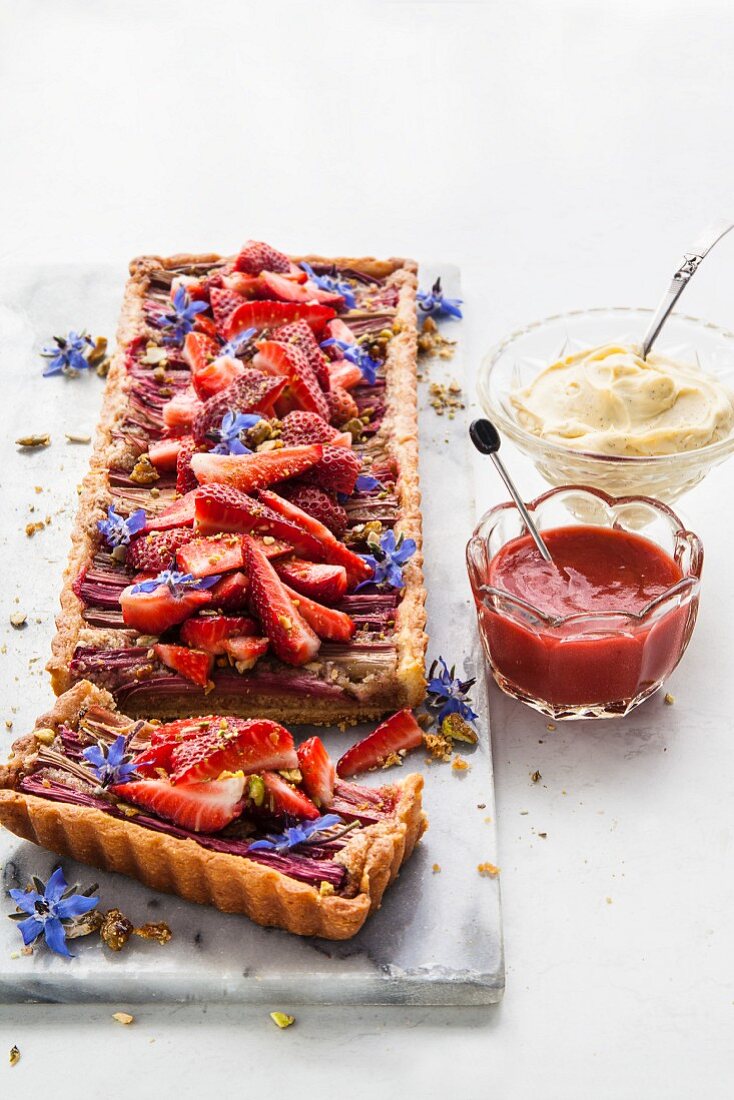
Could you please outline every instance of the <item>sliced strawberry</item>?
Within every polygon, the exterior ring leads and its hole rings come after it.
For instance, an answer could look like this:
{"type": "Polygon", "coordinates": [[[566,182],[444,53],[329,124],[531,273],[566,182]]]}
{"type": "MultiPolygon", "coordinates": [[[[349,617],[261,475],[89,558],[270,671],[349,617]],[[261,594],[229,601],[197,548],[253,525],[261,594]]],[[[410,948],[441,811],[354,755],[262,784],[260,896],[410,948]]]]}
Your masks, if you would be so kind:
{"type": "Polygon", "coordinates": [[[245,776],[233,776],[225,779],[199,783],[190,783],[174,785],[167,779],[145,779],[112,786],[109,790],[122,800],[147,810],[188,830],[203,833],[214,833],[228,825],[242,812],[245,776]]]}
{"type": "Polygon", "coordinates": [[[195,502],[198,490],[194,490],[174,501],[157,516],[147,516],[145,531],[161,530],[173,528],[179,526],[193,526],[195,515],[195,502]]]}
{"type": "MultiPolygon", "coordinates": [[[[325,452],[319,443],[240,455],[194,454],[191,465],[196,479],[202,485],[217,483],[232,485],[244,492],[250,492],[304,473],[321,461],[325,452]]],[[[342,451],[343,447],[332,449],[342,451]]]]}
{"type": "Polygon", "coordinates": [[[191,527],[181,526],[165,530],[142,534],[129,544],[126,555],[126,565],[136,571],[155,575],[171,566],[179,548],[192,539],[193,533],[191,527]]]}
{"type": "Polygon", "coordinates": [[[338,427],[359,416],[359,409],[354,399],[348,391],[341,386],[332,382],[331,388],[326,395],[329,412],[329,419],[332,424],[338,427]]]}
{"type": "Polygon", "coordinates": [[[196,316],[194,323],[194,330],[207,336],[211,339],[216,340],[218,333],[217,327],[214,318],[201,313],[196,316]]]}
{"type": "Polygon", "coordinates": [[[275,403],[287,386],[287,379],[283,377],[272,377],[255,370],[245,368],[240,376],[222,392],[207,400],[194,420],[192,431],[197,445],[212,445],[207,433],[214,429],[218,429],[225,414],[230,411],[234,413],[260,413],[266,417],[273,417],[275,403]]]}
{"type": "Polygon", "coordinates": [[[181,441],[181,445],[178,453],[176,465],[177,476],[176,481],[176,492],[182,496],[197,488],[197,482],[192,469],[191,460],[196,448],[194,441],[192,436],[186,436],[181,441]]]}
{"type": "Polygon", "coordinates": [[[201,277],[186,275],[180,275],[174,277],[171,282],[170,295],[170,299],[173,300],[179,287],[183,286],[190,299],[194,301],[208,301],[208,287],[206,277],[201,277]]]}
{"type": "Polygon", "coordinates": [[[175,596],[167,585],[161,585],[151,592],[132,592],[132,586],[125,587],[120,596],[120,604],[125,625],[144,634],[160,635],[171,627],[179,624],[198,610],[210,604],[211,596],[208,590],[187,589],[179,596],[175,596]]]}
{"type": "Polygon", "coordinates": [[[171,778],[174,783],[187,783],[217,779],[223,771],[242,772],[250,774],[264,770],[282,770],[298,768],[298,759],[292,735],[279,723],[266,719],[236,719],[221,718],[218,722],[213,719],[207,730],[192,738],[184,740],[174,748],[171,759],[171,778]]]}
{"type": "Polygon", "coordinates": [[[247,328],[254,327],[259,331],[283,325],[302,319],[308,323],[315,333],[320,334],[325,324],[335,316],[334,310],[329,307],[318,304],[264,301],[246,301],[231,313],[223,327],[225,337],[229,340],[247,328]]]}
{"type": "Polygon", "coordinates": [[[204,369],[219,353],[219,344],[208,336],[200,332],[192,331],[185,336],[182,352],[182,358],[194,375],[204,369]]]}
{"type": "Polygon", "coordinates": [[[326,607],[295,590],[285,583],[285,590],[305,622],[310,626],[321,639],[329,641],[342,642],[348,642],[353,636],[356,630],[356,625],[349,615],[334,608],[326,607]]]}
{"type": "Polygon", "coordinates": [[[256,635],[258,627],[254,620],[243,616],[207,615],[189,618],[182,624],[180,631],[180,640],[190,647],[218,655],[226,652],[224,643],[228,639],[246,635],[256,635]]]}
{"type": "Polygon", "coordinates": [[[319,807],[328,807],[333,800],[336,777],[336,768],[319,736],[314,736],[302,743],[297,749],[298,761],[298,766],[302,774],[302,784],[305,791],[319,807]]]}
{"type": "Polygon", "coordinates": [[[240,300],[237,304],[241,304],[243,299],[249,300],[260,297],[268,297],[260,292],[263,290],[263,285],[259,275],[249,275],[245,273],[236,271],[224,276],[223,277],[223,288],[229,291],[235,292],[240,296],[240,300]]]}
{"type": "Polygon", "coordinates": [[[317,302],[338,309],[344,306],[344,298],[337,293],[322,290],[310,282],[300,283],[275,273],[265,272],[259,277],[265,289],[265,297],[285,302],[294,302],[299,303],[317,302]]]}
{"type": "Polygon", "coordinates": [[[330,379],[327,359],[314,335],[313,331],[305,321],[298,321],[278,328],[272,335],[272,339],[282,344],[292,344],[300,348],[305,354],[322,390],[327,391],[330,387],[330,379]]]}
{"type": "Polygon", "coordinates": [[[213,664],[213,655],[204,651],[176,645],[159,643],[153,647],[156,657],[163,663],[187,679],[202,687],[207,687],[209,683],[209,678],[213,664]]]}
{"type": "MultiPolygon", "coordinates": [[[[342,565],[346,568],[350,585],[369,578],[372,574],[371,567],[360,557],[348,549],[343,543],[339,542],[326,526],[300,508],[294,503],[269,490],[262,490],[259,495],[259,500],[269,508],[293,524],[303,529],[319,543],[322,549],[322,555],[313,560],[323,560],[342,565]]],[[[312,558],[311,554],[302,554],[297,545],[293,543],[295,551],[302,556],[312,558]]]]}
{"type": "Polygon", "coordinates": [[[286,415],[282,422],[281,439],[286,447],[316,443],[326,443],[333,444],[336,439],[341,440],[341,434],[317,413],[300,410],[294,410],[286,415]]]}
{"type": "Polygon", "coordinates": [[[289,664],[300,666],[313,659],[320,648],[319,638],[299,614],[279,577],[271,564],[252,539],[247,541],[247,570],[250,580],[250,599],[254,609],[279,658],[289,664]]]}
{"type": "MultiPolygon", "coordinates": [[[[337,317],[330,321],[326,327],[326,332],[327,338],[338,340],[344,343],[353,344],[357,342],[354,334],[351,328],[342,319],[337,317]]],[[[343,353],[339,347],[331,344],[326,350],[327,354],[334,359],[339,359],[343,358],[343,353]]]]}
{"type": "Polygon", "coordinates": [[[182,442],[181,438],[164,438],[150,444],[148,450],[148,456],[151,462],[155,467],[157,471],[171,471],[176,469],[178,452],[182,442]]]}
{"type": "Polygon", "coordinates": [[[197,395],[203,402],[227,389],[235,379],[245,373],[245,367],[241,361],[233,357],[224,355],[216,358],[198,371],[193,376],[193,384],[197,395]]]}
{"type": "Polygon", "coordinates": [[[244,610],[247,606],[247,595],[249,587],[249,579],[242,571],[223,576],[210,590],[212,597],[212,606],[220,608],[224,611],[237,611],[244,610]]]}
{"type": "Polygon", "coordinates": [[[348,749],[337,763],[337,771],[340,778],[347,778],[353,775],[379,766],[393,753],[416,748],[422,744],[422,731],[410,709],[403,709],[382,722],[371,734],[348,749]]]}
{"type": "Polygon", "coordinates": [[[331,387],[338,386],[346,390],[350,390],[364,381],[364,376],[359,366],[346,360],[338,360],[329,367],[329,372],[331,387]]]}
{"type": "Polygon", "coordinates": [[[327,401],[305,352],[295,345],[285,345],[269,339],[258,344],[258,351],[253,360],[254,366],[269,373],[285,375],[288,379],[288,386],[291,399],[298,408],[316,413],[325,420],[329,420],[329,409],[327,401]]]}
{"type": "Polygon", "coordinates": [[[265,771],[262,776],[266,791],[266,805],[273,815],[292,817],[312,820],[319,816],[319,811],[315,804],[301,791],[287,782],[273,771],[265,771]]]}
{"type": "Polygon", "coordinates": [[[240,569],[244,561],[244,553],[241,536],[234,534],[221,534],[213,537],[193,539],[187,542],[176,555],[179,568],[185,573],[190,573],[198,578],[240,569]]]}
{"type": "Polygon", "coordinates": [[[280,252],[264,242],[248,240],[234,260],[234,270],[244,272],[251,275],[259,275],[262,271],[275,272],[289,272],[291,267],[291,261],[284,253],[280,252]]]}
{"type": "Polygon", "coordinates": [[[296,558],[276,562],[275,569],[282,580],[299,594],[329,605],[336,604],[345,596],[347,589],[347,575],[344,566],[324,563],[315,563],[296,558]]]}
{"type": "Polygon", "coordinates": [[[244,636],[230,638],[224,644],[225,651],[240,672],[246,671],[254,667],[259,658],[265,654],[269,647],[270,643],[268,638],[253,636],[244,636]]]}
{"type": "Polygon", "coordinates": [[[230,289],[212,288],[210,292],[210,298],[213,316],[217,329],[221,332],[232,314],[243,302],[242,296],[230,289]]]}
{"type": "MultiPolygon", "coordinates": [[[[342,446],[329,445],[324,447],[322,458],[304,478],[305,482],[316,484],[320,489],[350,495],[354,492],[357,479],[361,470],[362,462],[358,455],[350,449],[342,446]]],[[[196,462],[198,455],[192,461],[196,462]]]]}
{"type": "Polygon", "coordinates": [[[220,485],[209,485],[198,490],[196,497],[196,517],[199,530],[203,533],[225,531],[236,531],[255,534],[261,537],[269,536],[288,542],[299,556],[316,560],[323,560],[324,554],[322,543],[300,524],[230,486],[220,485]]]}
{"type": "Polygon", "coordinates": [[[348,519],[346,511],[333,495],[329,494],[317,487],[294,482],[293,484],[278,486],[279,495],[286,497],[304,511],[324,525],[339,539],[343,537],[348,524],[348,519]]]}
{"type": "Polygon", "coordinates": [[[190,430],[195,419],[202,407],[202,403],[198,397],[194,388],[191,386],[184,390],[181,390],[162,407],[162,416],[165,427],[180,434],[190,430]]]}

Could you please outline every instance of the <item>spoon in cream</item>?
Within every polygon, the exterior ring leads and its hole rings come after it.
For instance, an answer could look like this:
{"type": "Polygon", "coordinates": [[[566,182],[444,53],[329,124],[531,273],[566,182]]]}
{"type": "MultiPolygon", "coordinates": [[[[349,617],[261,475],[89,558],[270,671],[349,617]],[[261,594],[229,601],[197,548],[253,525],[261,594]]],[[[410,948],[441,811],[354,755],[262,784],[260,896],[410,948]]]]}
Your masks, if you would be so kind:
{"type": "Polygon", "coordinates": [[[498,454],[501,443],[500,436],[495,426],[488,419],[477,419],[471,423],[469,431],[472,442],[479,452],[490,457],[501,477],[522,517],[528,531],[533,539],[538,550],[545,561],[552,564],[553,560],[549,551],[498,454]]]}

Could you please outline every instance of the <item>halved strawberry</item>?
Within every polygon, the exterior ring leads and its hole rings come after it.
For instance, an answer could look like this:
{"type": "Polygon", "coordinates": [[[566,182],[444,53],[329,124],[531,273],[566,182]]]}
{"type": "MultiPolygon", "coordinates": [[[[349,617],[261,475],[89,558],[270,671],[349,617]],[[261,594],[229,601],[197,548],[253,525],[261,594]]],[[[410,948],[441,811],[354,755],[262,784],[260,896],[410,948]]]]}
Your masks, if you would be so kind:
{"type": "Polygon", "coordinates": [[[241,568],[244,561],[244,553],[241,536],[227,533],[212,537],[192,539],[182,546],[176,556],[179,568],[185,573],[190,573],[199,578],[222,573],[241,568]]]}
{"type": "Polygon", "coordinates": [[[291,261],[286,255],[264,242],[248,240],[238,254],[234,262],[234,270],[244,272],[251,275],[259,275],[262,271],[277,272],[288,272],[291,267],[291,261]]]}
{"type": "Polygon", "coordinates": [[[158,643],[153,647],[156,657],[163,663],[187,679],[202,687],[207,687],[214,659],[212,654],[204,651],[176,645],[158,643]]]}
{"type": "Polygon", "coordinates": [[[161,585],[151,592],[142,592],[132,593],[132,585],[124,589],[120,596],[120,604],[125,625],[144,634],[159,635],[171,627],[179,624],[198,610],[210,604],[211,596],[207,590],[187,589],[180,596],[175,596],[167,585],[161,585]]]}
{"type": "Polygon", "coordinates": [[[212,606],[220,608],[224,611],[237,611],[244,610],[247,605],[247,595],[249,587],[249,578],[242,572],[236,572],[223,576],[210,590],[212,597],[212,606]]]}
{"type": "Polygon", "coordinates": [[[258,627],[253,619],[242,616],[228,616],[219,614],[192,617],[186,620],[180,628],[180,639],[188,646],[217,655],[225,653],[225,643],[228,639],[257,633],[258,627]]]}
{"type": "Polygon", "coordinates": [[[290,484],[284,484],[278,487],[279,494],[291,501],[304,511],[324,525],[339,539],[343,537],[348,524],[348,517],[346,511],[333,494],[329,494],[316,486],[304,485],[297,481],[290,484]]]}
{"type": "Polygon", "coordinates": [[[227,355],[221,355],[198,370],[192,377],[193,385],[197,395],[203,402],[230,386],[233,381],[244,373],[246,368],[240,360],[227,355]]]}
{"type": "Polygon", "coordinates": [[[258,345],[258,351],[253,360],[254,366],[271,374],[284,375],[288,378],[288,391],[281,400],[290,398],[290,403],[294,402],[298,408],[316,413],[325,420],[329,420],[329,407],[321,387],[304,351],[295,345],[285,345],[273,340],[265,340],[258,345]]]}
{"type": "Polygon", "coordinates": [[[250,774],[264,770],[298,769],[298,758],[292,736],[288,730],[278,723],[267,719],[222,719],[212,721],[207,730],[192,738],[184,740],[174,748],[171,758],[171,778],[173,783],[187,783],[217,779],[223,771],[241,772],[250,774]]]}
{"type": "Polygon", "coordinates": [[[299,614],[284,586],[271,564],[253,540],[247,539],[247,570],[250,581],[250,601],[279,658],[287,663],[297,666],[303,665],[314,658],[320,647],[319,638],[299,614]]]}
{"type": "Polygon", "coordinates": [[[173,528],[179,526],[192,526],[194,522],[196,497],[199,490],[195,489],[169,504],[158,516],[147,516],[145,531],[161,530],[173,528]]]}
{"type": "Polygon", "coordinates": [[[251,299],[268,296],[259,292],[263,289],[261,280],[258,275],[251,275],[241,272],[236,271],[222,277],[223,288],[229,291],[236,292],[240,297],[240,301],[236,304],[241,304],[242,299],[251,299]]]}
{"type": "MultiPolygon", "coordinates": [[[[276,450],[237,455],[209,454],[200,453],[193,456],[191,463],[194,474],[200,485],[218,483],[231,485],[244,492],[250,492],[304,473],[322,461],[324,450],[321,444],[311,444],[306,446],[286,447],[276,450]]],[[[333,448],[340,451],[344,448],[333,448]]]]}
{"type": "Polygon", "coordinates": [[[310,282],[300,283],[273,272],[263,272],[260,277],[265,289],[265,297],[287,302],[317,302],[338,309],[344,305],[344,298],[337,293],[322,290],[310,282]]]}
{"type": "Polygon", "coordinates": [[[336,777],[336,768],[319,736],[314,736],[300,744],[297,749],[298,761],[298,766],[301,772],[303,788],[313,801],[320,807],[328,807],[333,800],[336,777]]]}
{"type": "Polygon", "coordinates": [[[364,378],[363,374],[359,366],[344,359],[334,362],[329,368],[329,373],[331,386],[338,386],[346,390],[349,390],[363,382],[364,378]]]}
{"type": "Polygon", "coordinates": [[[176,492],[182,496],[196,488],[197,484],[191,465],[191,459],[197,449],[192,436],[182,437],[180,449],[177,456],[176,469],[177,474],[176,481],[176,492]]]}
{"type": "Polygon", "coordinates": [[[305,321],[298,321],[277,328],[272,335],[272,339],[282,344],[292,344],[300,348],[304,353],[316,376],[322,390],[327,391],[330,387],[330,380],[327,359],[314,335],[313,331],[305,321]]]}
{"type": "Polygon", "coordinates": [[[319,811],[315,804],[300,790],[285,781],[282,777],[271,771],[266,771],[261,775],[266,789],[266,805],[272,814],[279,816],[294,817],[300,819],[314,819],[319,816],[319,811]]]}
{"type": "Polygon", "coordinates": [[[292,558],[275,563],[275,570],[283,580],[299,594],[329,605],[338,603],[347,592],[347,576],[346,569],[340,565],[324,563],[315,563],[296,558],[292,558]]]}
{"type": "Polygon", "coordinates": [[[150,444],[148,448],[148,456],[151,462],[155,467],[157,471],[168,471],[176,469],[178,452],[182,442],[180,438],[163,438],[150,444]]]}
{"type": "MultiPolygon", "coordinates": [[[[259,500],[271,510],[305,531],[320,544],[322,551],[321,557],[313,560],[323,560],[345,566],[350,585],[369,578],[372,574],[371,567],[360,557],[348,549],[343,543],[339,542],[326,526],[300,508],[294,503],[269,490],[262,490],[259,495],[259,500]]],[[[293,543],[295,551],[305,557],[311,558],[312,554],[302,554],[297,545],[293,543]]]]}
{"type": "Polygon", "coordinates": [[[182,358],[194,375],[207,366],[219,353],[219,343],[201,332],[191,331],[185,336],[182,352],[182,358]]]}
{"type": "Polygon", "coordinates": [[[299,556],[316,560],[323,560],[324,554],[321,542],[300,524],[230,486],[213,484],[199,489],[196,496],[196,517],[199,530],[203,533],[225,531],[236,531],[255,534],[262,537],[268,536],[288,542],[299,556]]]}
{"type": "Polygon", "coordinates": [[[180,434],[191,429],[192,425],[203,404],[198,397],[194,388],[191,386],[179,391],[162,407],[162,416],[164,424],[169,430],[178,432],[180,434]]]}
{"type": "Polygon", "coordinates": [[[333,381],[331,387],[326,395],[329,411],[329,419],[332,424],[338,427],[359,416],[359,409],[354,399],[348,391],[333,381]]]}
{"type": "Polygon", "coordinates": [[[242,296],[230,289],[212,288],[210,292],[210,298],[213,316],[217,329],[222,332],[225,325],[231,315],[243,302],[242,296]]]}
{"type": "MultiPolygon", "coordinates": [[[[338,340],[345,343],[353,344],[357,342],[354,333],[347,323],[337,316],[326,325],[326,338],[338,340]]],[[[331,345],[325,350],[331,359],[339,359],[343,358],[343,353],[337,345],[331,345]]]]}
{"type": "Polygon", "coordinates": [[[281,439],[286,447],[315,443],[334,444],[336,440],[342,441],[342,434],[316,413],[302,410],[294,410],[286,415],[282,420],[281,439]]]}
{"type": "Polygon", "coordinates": [[[361,470],[362,462],[358,455],[348,447],[328,445],[323,448],[323,456],[306,475],[303,480],[308,483],[313,483],[323,490],[350,495],[354,492],[357,479],[361,470]]]}
{"type": "Polygon", "coordinates": [[[285,590],[305,622],[310,626],[321,639],[330,641],[347,642],[352,638],[356,630],[356,625],[349,615],[334,608],[326,607],[295,590],[285,583],[285,590]]]}
{"type": "Polygon", "coordinates": [[[264,301],[246,301],[231,313],[223,327],[225,337],[229,340],[247,328],[254,327],[259,331],[283,325],[301,319],[305,320],[317,334],[321,333],[325,324],[335,316],[334,310],[327,306],[318,304],[264,301]]]}
{"type": "Polygon", "coordinates": [[[179,526],[165,530],[142,534],[129,544],[126,555],[126,566],[138,572],[157,574],[171,565],[179,548],[192,539],[193,533],[191,527],[179,526]]]}
{"type": "Polygon", "coordinates": [[[247,671],[253,667],[259,659],[268,650],[270,643],[268,638],[253,636],[244,636],[230,638],[224,644],[225,652],[235,664],[239,672],[247,671]]]}
{"type": "Polygon", "coordinates": [[[173,784],[167,779],[145,779],[112,786],[108,789],[123,801],[138,806],[191,831],[205,833],[217,832],[233,821],[242,812],[245,776],[233,776],[225,779],[199,783],[173,784]]]}
{"type": "Polygon", "coordinates": [[[403,709],[382,722],[372,733],[348,749],[337,763],[337,773],[343,779],[379,766],[393,753],[416,748],[422,744],[422,731],[410,709],[403,709]]]}
{"type": "Polygon", "coordinates": [[[217,327],[213,317],[201,313],[196,316],[194,323],[194,330],[203,334],[216,341],[218,334],[217,327]]]}
{"type": "Polygon", "coordinates": [[[274,377],[252,369],[245,368],[242,374],[222,392],[207,400],[194,420],[192,430],[197,445],[212,445],[207,433],[214,429],[218,429],[225,414],[230,411],[237,413],[260,413],[265,417],[273,417],[275,403],[288,384],[285,377],[274,377]]]}

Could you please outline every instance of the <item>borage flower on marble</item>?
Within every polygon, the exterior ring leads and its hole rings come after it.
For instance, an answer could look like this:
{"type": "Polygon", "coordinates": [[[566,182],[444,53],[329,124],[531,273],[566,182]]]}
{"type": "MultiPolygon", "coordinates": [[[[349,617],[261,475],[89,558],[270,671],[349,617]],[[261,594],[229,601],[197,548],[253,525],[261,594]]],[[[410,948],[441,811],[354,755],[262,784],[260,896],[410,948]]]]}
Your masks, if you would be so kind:
{"type": "Polygon", "coordinates": [[[366,349],[356,343],[351,343],[334,338],[330,338],[320,344],[321,348],[336,347],[341,351],[343,358],[359,367],[366,382],[371,385],[375,385],[377,369],[381,366],[380,362],[370,357],[366,349]]]}
{"type": "Polygon", "coordinates": [[[211,588],[220,579],[221,575],[214,575],[196,579],[191,573],[186,574],[172,570],[163,570],[154,578],[135,584],[131,590],[131,594],[149,593],[161,586],[166,585],[174,597],[179,598],[186,590],[202,590],[211,588]]]}
{"type": "Polygon", "coordinates": [[[184,285],[179,285],[174,294],[171,304],[171,308],[154,318],[153,322],[157,327],[169,330],[163,340],[169,343],[181,343],[186,335],[193,329],[196,316],[208,308],[208,303],[201,301],[192,301],[184,285]]]}
{"type": "Polygon", "coordinates": [[[353,289],[349,283],[343,280],[327,275],[317,275],[311,266],[307,262],[302,261],[299,266],[305,271],[308,276],[310,281],[315,284],[318,288],[328,292],[338,294],[342,296],[348,309],[353,309],[356,305],[356,298],[353,289]]]}
{"type": "Polygon", "coordinates": [[[455,676],[455,665],[450,670],[444,658],[440,655],[430,668],[427,692],[430,697],[429,703],[433,707],[440,707],[437,718],[440,724],[451,714],[457,714],[466,721],[474,722],[478,717],[469,704],[468,693],[477,678],[462,681],[455,676]]]}
{"type": "Polygon", "coordinates": [[[249,845],[249,850],[270,850],[278,852],[287,851],[301,844],[314,843],[313,839],[315,835],[342,823],[342,819],[334,814],[327,814],[310,821],[305,822],[287,829],[281,834],[276,835],[270,834],[264,839],[258,840],[249,845]]]}
{"type": "Polygon", "coordinates": [[[251,449],[244,445],[240,436],[260,421],[261,416],[257,414],[236,414],[230,410],[224,415],[219,429],[213,429],[209,434],[211,438],[219,440],[217,444],[213,449],[213,453],[220,454],[230,454],[239,455],[252,453],[251,449]]]}
{"type": "Polygon", "coordinates": [[[142,509],[138,509],[125,518],[119,515],[112,504],[108,506],[107,519],[98,521],[97,526],[103,537],[117,559],[124,559],[125,547],[129,544],[132,537],[137,534],[144,528],[146,521],[146,512],[142,509]]]}
{"type": "Polygon", "coordinates": [[[445,315],[460,319],[464,316],[461,310],[462,300],[458,299],[445,297],[442,289],[440,276],[432,286],[431,291],[417,291],[418,309],[425,314],[436,316],[445,315]]]}
{"type": "Polygon", "coordinates": [[[70,377],[76,377],[79,372],[89,368],[88,355],[95,345],[93,340],[83,329],[81,333],[70,331],[66,337],[53,336],[54,344],[44,346],[41,350],[41,356],[50,360],[43,371],[43,377],[63,373],[70,377]]]}
{"type": "Polygon", "coordinates": [[[73,957],[66,944],[67,931],[77,919],[92,911],[98,904],[100,898],[87,896],[97,888],[93,887],[86,893],[78,894],[74,892],[76,887],[68,888],[62,869],[57,867],[46,885],[35,876],[32,881],[33,889],[27,890],[13,889],[8,892],[21,912],[8,915],[17,922],[25,945],[31,944],[43,933],[47,946],[56,953],[68,957],[73,957]]]}
{"type": "Polygon", "coordinates": [[[82,755],[91,766],[100,786],[105,788],[113,784],[119,785],[129,782],[135,775],[135,766],[131,763],[128,752],[129,738],[124,735],[120,735],[108,746],[98,743],[83,750],[82,755]]]}
{"type": "Polygon", "coordinates": [[[371,555],[360,555],[373,571],[372,577],[358,585],[356,590],[370,584],[399,589],[404,587],[404,581],[402,567],[416,551],[417,547],[415,540],[405,537],[401,534],[396,538],[394,530],[390,529],[380,535],[368,540],[368,544],[373,551],[371,555]]]}
{"type": "Polygon", "coordinates": [[[256,328],[252,327],[244,330],[222,346],[219,351],[219,356],[228,356],[236,358],[245,348],[252,338],[258,332],[256,328]]]}

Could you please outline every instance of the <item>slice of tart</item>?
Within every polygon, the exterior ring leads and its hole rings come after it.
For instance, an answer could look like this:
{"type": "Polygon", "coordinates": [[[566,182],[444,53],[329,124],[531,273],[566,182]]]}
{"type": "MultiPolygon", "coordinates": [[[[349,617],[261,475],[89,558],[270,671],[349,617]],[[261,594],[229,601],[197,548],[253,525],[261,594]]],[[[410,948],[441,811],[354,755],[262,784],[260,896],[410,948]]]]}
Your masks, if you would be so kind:
{"type": "Polygon", "coordinates": [[[8,764],[0,767],[0,822],[14,833],[59,853],[107,870],[133,875],[150,887],[229,912],[243,913],[259,924],[280,927],[296,934],[341,939],[352,937],[379,906],[383,895],[427,826],[421,807],[422,777],[413,774],[394,784],[371,788],[340,780],[319,737],[296,746],[290,732],[274,720],[213,715],[161,724],[132,719],[117,711],[111,694],[83,680],[59,698],[51,712],[40,719],[34,732],[16,741],[8,764]]]}
{"type": "Polygon", "coordinates": [[[57,694],[84,678],[109,690],[128,714],[160,717],[216,713],[318,723],[349,723],[419,703],[424,693],[425,620],[417,462],[415,263],[404,260],[292,258],[260,242],[248,242],[237,256],[146,257],[133,262],[90,471],[83,484],[49,670],[57,694]]]}

